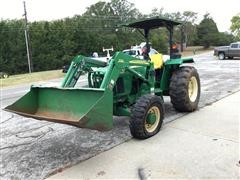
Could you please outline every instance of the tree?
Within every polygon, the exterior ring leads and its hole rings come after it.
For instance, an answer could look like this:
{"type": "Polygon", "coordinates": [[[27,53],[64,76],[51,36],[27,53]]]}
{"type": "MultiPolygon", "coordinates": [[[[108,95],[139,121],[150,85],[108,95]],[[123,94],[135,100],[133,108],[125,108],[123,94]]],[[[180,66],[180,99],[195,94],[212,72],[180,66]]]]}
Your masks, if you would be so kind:
{"type": "Polygon", "coordinates": [[[192,11],[177,12],[171,13],[165,13],[163,8],[157,9],[159,8],[153,8],[151,14],[150,12],[149,17],[153,17],[157,16],[164,17],[174,20],[182,22],[182,26],[179,26],[175,28],[174,37],[175,41],[178,42],[182,42],[186,44],[187,45],[193,45],[195,39],[196,29],[196,25],[197,13],[192,11]]]}
{"type": "Polygon", "coordinates": [[[234,36],[233,35],[226,32],[220,32],[218,36],[218,40],[216,45],[219,46],[221,46],[228,45],[234,41],[234,36]]]}
{"type": "Polygon", "coordinates": [[[212,45],[216,45],[218,40],[219,34],[219,32],[216,24],[213,19],[209,16],[209,13],[205,14],[203,19],[200,23],[197,28],[197,34],[198,38],[197,40],[199,45],[203,45],[205,47],[203,48],[208,48],[212,45]]]}
{"type": "Polygon", "coordinates": [[[130,20],[137,19],[140,15],[141,17],[141,14],[137,8],[135,8],[135,5],[126,0],[111,0],[111,2],[110,3],[115,15],[120,17],[122,23],[125,22],[129,21],[130,20]]]}
{"type": "Polygon", "coordinates": [[[193,45],[193,43],[196,37],[196,24],[197,14],[196,12],[188,11],[184,11],[182,16],[182,20],[183,24],[182,29],[183,36],[182,36],[184,44],[185,42],[186,44],[186,46],[191,45],[193,45]]]}
{"type": "Polygon", "coordinates": [[[176,29],[174,37],[175,37],[176,41],[187,46],[190,45],[192,45],[195,38],[196,30],[196,24],[195,24],[197,17],[197,13],[192,11],[184,11],[183,13],[179,12],[173,13],[166,13],[166,15],[165,16],[173,20],[174,20],[178,21],[182,23],[182,25],[177,26],[176,29]]]}
{"type": "Polygon", "coordinates": [[[166,29],[155,29],[151,31],[150,36],[150,41],[152,44],[153,48],[154,48],[161,53],[166,54],[168,53],[168,34],[166,29]]]}
{"type": "Polygon", "coordinates": [[[24,36],[24,31],[23,29],[24,25],[24,21],[18,20],[4,20],[6,21],[1,21],[0,26],[0,71],[6,72],[12,74],[16,74],[22,72],[27,72],[27,61],[24,36]]]}
{"type": "Polygon", "coordinates": [[[240,40],[240,13],[237,15],[232,17],[231,22],[232,23],[230,28],[232,32],[233,32],[237,39],[238,40],[240,40]]]}
{"type": "Polygon", "coordinates": [[[149,17],[163,16],[164,16],[163,11],[164,13],[164,8],[159,8],[161,9],[155,8],[153,8],[151,14],[150,12],[149,17]]]}

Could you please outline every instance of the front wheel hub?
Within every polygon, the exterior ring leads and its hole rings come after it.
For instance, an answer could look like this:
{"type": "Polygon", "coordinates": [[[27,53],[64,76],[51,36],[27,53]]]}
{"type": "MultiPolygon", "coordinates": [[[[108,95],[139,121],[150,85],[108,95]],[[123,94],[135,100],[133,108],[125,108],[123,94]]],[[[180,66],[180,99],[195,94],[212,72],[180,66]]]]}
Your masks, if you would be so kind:
{"type": "Polygon", "coordinates": [[[152,132],[157,128],[160,121],[160,111],[158,107],[156,106],[152,106],[154,107],[151,107],[148,111],[145,121],[145,128],[148,132],[152,132]]]}
{"type": "Polygon", "coordinates": [[[153,113],[149,113],[147,116],[147,123],[153,125],[156,121],[156,115],[153,113]]]}

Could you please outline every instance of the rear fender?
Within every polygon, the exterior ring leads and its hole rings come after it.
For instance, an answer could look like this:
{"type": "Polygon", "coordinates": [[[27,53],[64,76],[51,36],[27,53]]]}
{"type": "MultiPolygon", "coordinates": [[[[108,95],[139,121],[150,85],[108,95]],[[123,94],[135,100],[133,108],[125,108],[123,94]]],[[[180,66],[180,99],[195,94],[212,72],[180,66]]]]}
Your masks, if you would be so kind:
{"type": "Polygon", "coordinates": [[[163,74],[162,75],[160,87],[163,92],[164,95],[168,95],[170,81],[173,71],[179,68],[179,66],[185,63],[194,63],[194,62],[193,58],[180,58],[176,59],[173,59],[167,60],[164,64],[163,74]]]}
{"type": "Polygon", "coordinates": [[[184,63],[194,63],[194,62],[193,58],[179,58],[177,59],[171,59],[166,61],[164,65],[166,66],[173,65],[180,65],[184,63]]]}

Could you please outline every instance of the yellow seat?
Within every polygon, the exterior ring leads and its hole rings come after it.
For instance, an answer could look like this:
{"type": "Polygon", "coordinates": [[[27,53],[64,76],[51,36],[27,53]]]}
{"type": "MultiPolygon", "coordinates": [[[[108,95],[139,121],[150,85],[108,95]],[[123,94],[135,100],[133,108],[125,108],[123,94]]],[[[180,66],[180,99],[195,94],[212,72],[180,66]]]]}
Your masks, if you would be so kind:
{"type": "Polygon", "coordinates": [[[154,54],[150,55],[151,62],[155,63],[154,64],[154,69],[158,69],[162,68],[163,64],[163,58],[162,54],[157,53],[159,54],[154,54]]]}

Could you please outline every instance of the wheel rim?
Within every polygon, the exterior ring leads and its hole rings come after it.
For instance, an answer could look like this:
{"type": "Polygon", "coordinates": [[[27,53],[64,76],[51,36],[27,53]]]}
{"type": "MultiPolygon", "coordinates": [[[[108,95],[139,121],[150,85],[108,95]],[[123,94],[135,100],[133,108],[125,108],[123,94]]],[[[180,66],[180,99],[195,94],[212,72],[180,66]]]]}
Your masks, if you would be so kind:
{"type": "Polygon", "coordinates": [[[193,76],[193,78],[192,76],[189,82],[188,89],[189,98],[191,102],[193,102],[197,99],[198,91],[198,85],[196,77],[193,76]]]}
{"type": "Polygon", "coordinates": [[[224,55],[223,54],[219,54],[219,59],[222,59],[220,60],[224,59],[224,55]]]}
{"type": "Polygon", "coordinates": [[[152,132],[157,128],[160,121],[160,111],[158,107],[156,106],[151,107],[148,111],[147,114],[147,115],[145,119],[145,129],[150,133],[152,132]],[[155,119],[154,121],[154,117],[155,115],[155,119]]]}

